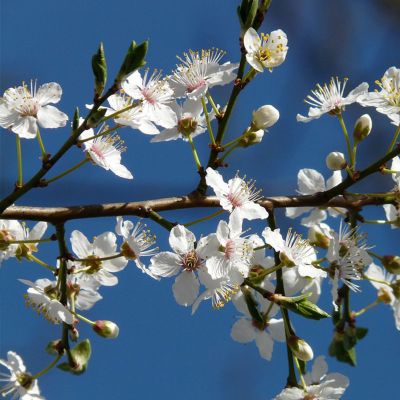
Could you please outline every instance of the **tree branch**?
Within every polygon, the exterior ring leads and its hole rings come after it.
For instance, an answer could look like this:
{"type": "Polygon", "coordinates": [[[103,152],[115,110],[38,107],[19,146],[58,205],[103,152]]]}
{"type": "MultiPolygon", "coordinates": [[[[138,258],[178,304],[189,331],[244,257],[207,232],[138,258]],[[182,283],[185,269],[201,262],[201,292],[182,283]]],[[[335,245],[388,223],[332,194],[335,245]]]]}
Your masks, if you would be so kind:
{"type": "MultiPolygon", "coordinates": [[[[42,207],[20,206],[11,206],[0,215],[0,219],[14,219],[44,221],[56,223],[77,219],[103,217],[133,215],[140,217],[147,218],[151,217],[150,213],[172,210],[196,208],[211,208],[220,207],[219,201],[216,196],[201,197],[182,196],[176,197],[156,199],[134,202],[101,204],[59,207],[42,207]]],[[[302,196],[284,196],[268,197],[258,201],[260,205],[269,210],[274,208],[295,207],[337,207],[349,209],[358,210],[363,206],[395,203],[399,195],[397,192],[390,192],[382,194],[366,195],[338,196],[330,200],[326,200],[324,194],[328,192],[323,192],[312,195],[302,196]]]]}

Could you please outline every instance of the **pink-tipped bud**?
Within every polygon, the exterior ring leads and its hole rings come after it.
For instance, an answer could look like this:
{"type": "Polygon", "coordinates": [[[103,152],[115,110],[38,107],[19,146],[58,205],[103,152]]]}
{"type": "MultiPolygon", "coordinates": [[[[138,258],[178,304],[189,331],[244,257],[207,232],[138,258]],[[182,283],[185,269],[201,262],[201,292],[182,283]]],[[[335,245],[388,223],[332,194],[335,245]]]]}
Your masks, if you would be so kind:
{"type": "Polygon", "coordinates": [[[114,338],[118,337],[119,332],[119,328],[113,321],[97,320],[92,327],[95,332],[99,335],[105,338],[114,338]]]}

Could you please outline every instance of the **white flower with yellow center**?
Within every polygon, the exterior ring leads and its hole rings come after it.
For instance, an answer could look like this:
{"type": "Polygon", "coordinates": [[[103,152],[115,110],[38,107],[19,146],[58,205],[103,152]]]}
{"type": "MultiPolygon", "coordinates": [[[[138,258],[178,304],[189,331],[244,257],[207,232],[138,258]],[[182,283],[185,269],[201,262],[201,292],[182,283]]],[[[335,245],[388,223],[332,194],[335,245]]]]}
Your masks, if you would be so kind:
{"type": "Polygon", "coordinates": [[[324,114],[328,113],[332,115],[337,115],[342,113],[347,105],[351,104],[357,101],[362,95],[366,94],[369,86],[368,83],[362,83],[354,89],[344,98],[344,92],[348,78],[344,78],[343,83],[337,78],[332,77],[330,83],[322,86],[318,83],[315,89],[311,91],[312,95],[308,95],[305,101],[307,103],[311,106],[309,109],[307,117],[297,114],[296,118],[298,122],[308,122],[312,120],[320,118],[324,114]]]}
{"type": "Polygon", "coordinates": [[[268,217],[268,213],[263,207],[255,202],[263,196],[259,196],[261,191],[256,189],[253,181],[247,182],[237,176],[226,183],[218,172],[209,167],[206,171],[206,182],[208,186],[212,187],[220,202],[221,207],[231,213],[231,219],[237,219],[241,223],[245,219],[251,220],[258,219],[265,219],[268,217]]]}
{"type": "Polygon", "coordinates": [[[173,96],[173,92],[167,80],[163,79],[160,72],[154,71],[149,78],[149,70],[147,69],[142,77],[139,71],[136,71],[126,77],[126,78],[122,83],[122,88],[126,94],[127,94],[135,100],[140,100],[144,118],[149,120],[160,126],[167,128],[171,128],[176,125],[176,115],[169,104],[174,100],[173,96]]]}
{"type": "MultiPolygon", "coordinates": [[[[171,106],[177,116],[177,125],[163,131],[152,139],[151,142],[170,141],[180,138],[187,142],[190,135],[192,139],[207,130],[205,117],[203,113],[203,107],[201,102],[196,100],[188,99],[181,105],[176,103],[171,106]]],[[[215,116],[213,112],[210,117],[211,120],[215,116]]]]}
{"type": "Polygon", "coordinates": [[[244,35],[244,46],[246,50],[246,60],[256,71],[261,72],[267,67],[271,72],[272,69],[282,64],[285,60],[288,49],[287,44],[288,42],[286,34],[280,29],[273,31],[269,34],[261,34],[261,39],[260,37],[254,28],[249,28],[244,35]]]}
{"type": "Polygon", "coordinates": [[[123,142],[118,135],[114,134],[106,135],[101,135],[102,128],[99,132],[99,136],[95,137],[93,128],[83,131],[79,138],[80,140],[84,140],[93,137],[95,138],[83,142],[84,150],[90,158],[92,162],[106,170],[110,170],[116,175],[122,178],[129,179],[133,179],[133,175],[131,173],[125,166],[121,164],[121,153],[125,151],[126,149],[123,142]]]}
{"type": "Polygon", "coordinates": [[[122,217],[117,217],[116,233],[124,238],[124,242],[121,246],[121,252],[127,260],[133,260],[138,268],[143,272],[156,279],[160,279],[156,275],[152,274],[149,269],[145,267],[143,263],[140,259],[140,257],[147,257],[156,255],[160,249],[152,247],[155,243],[156,237],[147,229],[145,225],[140,222],[134,224],[129,220],[124,221],[122,217]]]}
{"type": "Polygon", "coordinates": [[[316,260],[316,253],[314,249],[307,240],[302,239],[302,236],[289,230],[284,240],[280,233],[280,229],[271,230],[268,226],[262,233],[266,243],[270,245],[275,251],[279,252],[280,261],[287,267],[298,267],[298,273],[303,277],[317,278],[318,277],[326,277],[326,272],[316,268],[313,266],[312,262],[316,260]]]}
{"type": "Polygon", "coordinates": [[[18,399],[23,400],[44,400],[44,397],[40,396],[40,391],[38,385],[37,380],[33,379],[32,375],[28,373],[21,357],[13,351],[8,351],[7,356],[7,360],[0,359],[0,364],[9,370],[9,374],[4,373],[0,373],[0,381],[6,384],[0,388],[0,393],[2,397],[9,396],[14,400],[18,399]]]}
{"type": "MultiPolygon", "coordinates": [[[[394,115],[400,115],[400,69],[393,66],[388,69],[380,80],[376,81],[376,84],[380,87],[380,91],[369,92],[360,97],[357,101],[363,106],[370,106],[375,107],[378,112],[385,114],[389,116],[394,115]]],[[[396,117],[393,117],[394,122],[396,117]]]]}
{"type": "Polygon", "coordinates": [[[218,245],[213,235],[201,239],[196,243],[196,239],[194,234],[182,225],[177,225],[171,230],[169,238],[169,243],[174,252],[162,252],[152,257],[151,262],[150,270],[155,276],[164,277],[170,277],[178,275],[172,288],[174,296],[178,304],[186,306],[193,304],[199,293],[199,281],[196,275],[201,269],[205,268],[205,264],[211,241],[216,248],[218,245]]]}
{"type": "Polygon", "coordinates": [[[54,82],[42,85],[37,89],[36,82],[31,81],[30,88],[25,84],[22,86],[7,89],[0,101],[0,126],[11,130],[22,138],[34,138],[37,134],[38,126],[45,128],[55,128],[64,127],[68,120],[68,116],[53,106],[49,105],[51,103],[55,104],[59,102],[62,94],[62,90],[59,84],[54,82]]]}
{"type": "Polygon", "coordinates": [[[218,85],[224,85],[234,80],[236,76],[233,72],[237,69],[238,65],[227,62],[221,65],[220,61],[225,54],[224,50],[210,49],[208,50],[195,51],[191,50],[183,55],[183,57],[177,57],[181,63],[173,72],[170,78],[171,82],[171,86],[174,90],[176,98],[187,96],[192,99],[196,100],[204,96],[209,88],[218,85]]]}
{"type": "Polygon", "coordinates": [[[118,282],[118,278],[112,274],[123,270],[126,266],[128,261],[125,257],[121,256],[116,252],[117,248],[116,237],[112,232],[106,232],[94,238],[93,243],[90,243],[85,235],[78,230],[74,230],[71,234],[71,246],[77,258],[84,261],[73,261],[76,275],[81,282],[85,285],[97,288],[101,285],[108,286],[115,286],[118,282]]]}
{"type": "Polygon", "coordinates": [[[58,324],[63,322],[70,325],[74,322],[74,318],[71,312],[58,300],[59,296],[59,292],[49,279],[40,279],[34,282],[28,280],[20,279],[20,282],[30,286],[25,297],[26,303],[40,314],[42,314],[49,321],[53,323],[58,324]]]}

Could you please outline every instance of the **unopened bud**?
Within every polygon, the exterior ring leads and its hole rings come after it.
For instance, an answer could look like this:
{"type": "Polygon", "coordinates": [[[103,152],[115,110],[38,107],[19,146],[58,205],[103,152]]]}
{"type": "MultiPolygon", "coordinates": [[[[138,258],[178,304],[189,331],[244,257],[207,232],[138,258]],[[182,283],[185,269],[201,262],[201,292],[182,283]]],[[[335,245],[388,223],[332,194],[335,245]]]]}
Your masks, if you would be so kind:
{"type": "Polygon", "coordinates": [[[114,338],[118,337],[119,332],[119,328],[116,324],[111,321],[97,320],[92,327],[95,332],[99,335],[105,338],[114,338]]]}
{"type": "Polygon", "coordinates": [[[48,343],[48,344],[45,350],[46,350],[46,352],[52,355],[57,355],[62,354],[63,350],[63,345],[61,339],[57,339],[59,340],[54,340],[48,343]]]}
{"type": "Polygon", "coordinates": [[[307,342],[302,339],[297,337],[298,336],[291,336],[288,340],[288,344],[292,352],[297,359],[304,361],[309,361],[314,358],[312,357],[314,356],[313,351],[311,347],[307,342]]]}
{"type": "Polygon", "coordinates": [[[392,256],[388,255],[390,256],[383,256],[382,259],[382,263],[385,269],[389,272],[393,274],[400,274],[400,257],[398,256],[392,256]]]}
{"type": "Polygon", "coordinates": [[[330,152],[326,158],[326,164],[329,169],[334,171],[341,170],[345,168],[346,168],[347,164],[344,154],[340,152],[330,152]]]}
{"type": "Polygon", "coordinates": [[[280,115],[278,110],[274,107],[270,105],[264,105],[257,110],[253,112],[252,127],[255,131],[260,129],[264,130],[274,125],[278,120],[280,115]]]}
{"type": "Polygon", "coordinates": [[[308,239],[310,243],[311,244],[317,246],[321,248],[327,249],[329,246],[331,238],[325,233],[323,231],[319,225],[314,225],[309,228],[308,235],[308,239]]]}
{"type": "Polygon", "coordinates": [[[372,121],[369,115],[368,114],[364,114],[355,123],[353,135],[356,142],[359,142],[363,140],[370,134],[372,127],[372,121]]]}
{"type": "Polygon", "coordinates": [[[256,131],[252,131],[251,128],[245,132],[242,137],[239,143],[240,147],[248,147],[248,146],[260,143],[262,141],[264,134],[264,130],[260,129],[256,131]]]}
{"type": "Polygon", "coordinates": [[[75,342],[79,339],[79,332],[77,328],[76,327],[72,327],[69,331],[69,335],[71,340],[75,342]]]}

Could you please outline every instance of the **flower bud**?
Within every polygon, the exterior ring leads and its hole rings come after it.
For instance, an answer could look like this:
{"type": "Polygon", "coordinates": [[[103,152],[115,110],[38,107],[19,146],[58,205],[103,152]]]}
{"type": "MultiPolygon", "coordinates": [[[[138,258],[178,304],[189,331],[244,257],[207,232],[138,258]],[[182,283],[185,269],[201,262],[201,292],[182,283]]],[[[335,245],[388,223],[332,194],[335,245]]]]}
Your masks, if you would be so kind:
{"type": "Polygon", "coordinates": [[[400,257],[398,256],[383,256],[382,259],[382,263],[385,269],[389,272],[393,274],[400,274],[400,257]]]}
{"type": "Polygon", "coordinates": [[[274,125],[278,121],[279,117],[279,111],[274,107],[270,105],[264,105],[257,110],[253,112],[252,127],[255,131],[260,129],[264,130],[274,125]]]}
{"type": "Polygon", "coordinates": [[[327,249],[329,246],[331,238],[324,232],[323,231],[319,225],[314,225],[309,228],[308,235],[308,239],[310,243],[311,244],[319,247],[325,249],[327,249]]]}
{"type": "Polygon", "coordinates": [[[292,352],[297,359],[304,361],[309,361],[314,358],[312,357],[314,356],[313,351],[310,345],[302,339],[297,337],[298,336],[291,336],[288,340],[288,344],[292,352]]]}
{"type": "Polygon", "coordinates": [[[252,131],[251,129],[248,129],[243,135],[239,143],[240,147],[248,147],[248,146],[260,143],[262,141],[264,134],[264,130],[260,129],[256,131],[252,131]]]}
{"type": "Polygon", "coordinates": [[[345,168],[346,168],[347,164],[344,154],[340,152],[330,152],[326,158],[326,164],[329,169],[334,171],[341,170],[345,168]]]}
{"type": "Polygon", "coordinates": [[[372,121],[369,115],[368,114],[364,114],[355,123],[353,135],[356,142],[359,142],[363,140],[370,134],[372,127],[372,121]]]}
{"type": "Polygon", "coordinates": [[[99,335],[105,338],[115,338],[118,336],[119,332],[119,327],[114,323],[111,321],[100,320],[96,321],[92,327],[95,332],[99,335]]]}

